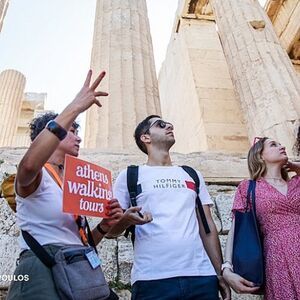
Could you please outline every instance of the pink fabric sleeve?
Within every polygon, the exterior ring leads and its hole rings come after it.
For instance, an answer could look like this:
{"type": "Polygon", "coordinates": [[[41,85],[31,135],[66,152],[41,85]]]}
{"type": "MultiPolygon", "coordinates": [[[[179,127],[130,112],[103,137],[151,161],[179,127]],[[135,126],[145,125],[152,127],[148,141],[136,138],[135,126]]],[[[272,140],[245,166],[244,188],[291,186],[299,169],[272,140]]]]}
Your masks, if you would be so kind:
{"type": "Polygon", "coordinates": [[[234,216],[235,211],[239,211],[244,212],[246,207],[247,199],[247,191],[249,183],[249,181],[247,180],[243,180],[239,185],[236,191],[233,204],[232,211],[233,215],[231,216],[235,217],[234,216]]]}

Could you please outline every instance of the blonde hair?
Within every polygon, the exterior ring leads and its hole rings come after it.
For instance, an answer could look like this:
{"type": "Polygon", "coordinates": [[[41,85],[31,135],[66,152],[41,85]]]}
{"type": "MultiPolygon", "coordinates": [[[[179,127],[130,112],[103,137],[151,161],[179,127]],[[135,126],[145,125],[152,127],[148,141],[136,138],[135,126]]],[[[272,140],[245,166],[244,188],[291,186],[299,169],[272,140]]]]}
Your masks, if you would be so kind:
{"type": "MultiPolygon", "coordinates": [[[[247,158],[249,174],[251,179],[255,180],[259,179],[264,176],[265,173],[267,168],[265,162],[262,158],[262,153],[264,149],[264,147],[265,141],[269,138],[267,137],[263,137],[258,140],[250,149],[248,153],[248,158],[247,158]]],[[[286,180],[288,179],[288,174],[286,170],[282,168],[281,170],[281,174],[283,179],[286,180]]]]}

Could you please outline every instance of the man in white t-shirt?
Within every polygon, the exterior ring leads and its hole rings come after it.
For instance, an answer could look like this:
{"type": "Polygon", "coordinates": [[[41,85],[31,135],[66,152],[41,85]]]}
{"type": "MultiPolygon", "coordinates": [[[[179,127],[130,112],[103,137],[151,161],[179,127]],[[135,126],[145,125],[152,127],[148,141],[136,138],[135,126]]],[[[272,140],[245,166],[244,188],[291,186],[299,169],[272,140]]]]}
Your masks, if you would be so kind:
{"type": "Polygon", "coordinates": [[[137,184],[139,193],[136,199],[138,207],[131,207],[130,199],[127,185],[127,173],[124,169],[116,180],[114,187],[114,197],[118,199],[121,206],[126,211],[123,218],[114,229],[115,234],[131,224],[135,224],[134,260],[131,277],[132,285],[132,300],[171,300],[175,299],[218,300],[218,285],[220,285],[223,299],[230,299],[230,291],[220,275],[221,271],[222,258],[218,234],[210,212],[210,207],[213,203],[208,193],[202,175],[197,171],[200,182],[200,190],[199,194],[211,233],[206,234],[201,221],[198,221],[196,210],[196,200],[195,184],[193,180],[181,167],[172,165],[169,150],[175,142],[172,123],[164,122],[159,116],[153,115],[148,117],[139,124],[135,131],[135,139],[138,146],[148,157],[147,164],[139,167],[137,184]]]}

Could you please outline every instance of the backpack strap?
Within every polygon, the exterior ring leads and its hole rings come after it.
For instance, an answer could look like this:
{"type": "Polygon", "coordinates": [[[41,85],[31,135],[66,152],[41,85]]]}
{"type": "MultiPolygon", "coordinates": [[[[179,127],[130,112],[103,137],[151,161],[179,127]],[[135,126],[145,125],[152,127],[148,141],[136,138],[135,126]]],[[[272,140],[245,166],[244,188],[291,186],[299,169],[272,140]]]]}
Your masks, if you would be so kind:
{"type": "Polygon", "coordinates": [[[198,208],[202,223],[206,234],[208,234],[211,232],[208,224],[207,221],[202,204],[199,196],[200,182],[197,172],[192,168],[188,166],[182,165],[184,166],[181,166],[184,171],[189,174],[190,177],[194,180],[195,184],[196,200],[196,204],[198,208]]]}
{"type": "Polygon", "coordinates": [[[136,199],[137,195],[137,191],[138,173],[139,167],[135,165],[130,165],[132,166],[128,166],[127,171],[127,185],[131,203],[131,206],[137,206],[136,199]]]}
{"type": "MultiPolygon", "coordinates": [[[[137,206],[136,198],[138,193],[137,192],[138,186],[137,188],[138,177],[138,173],[139,167],[135,165],[132,165],[127,167],[127,186],[130,198],[131,206],[137,206]]],[[[129,234],[130,232],[131,234],[131,240],[133,245],[134,245],[135,235],[135,225],[132,225],[126,229],[124,236],[127,238],[129,234]]]]}

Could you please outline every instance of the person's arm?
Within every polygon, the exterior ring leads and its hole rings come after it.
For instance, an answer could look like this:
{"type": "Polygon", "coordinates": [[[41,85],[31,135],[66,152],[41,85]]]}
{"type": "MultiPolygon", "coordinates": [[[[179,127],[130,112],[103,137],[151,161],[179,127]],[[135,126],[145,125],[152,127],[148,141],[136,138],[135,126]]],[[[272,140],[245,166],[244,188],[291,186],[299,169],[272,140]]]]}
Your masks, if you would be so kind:
{"type": "MultiPolygon", "coordinates": [[[[36,138],[32,143],[19,164],[16,179],[16,184],[17,192],[22,196],[26,196],[35,191],[39,184],[41,179],[41,169],[56,149],[60,142],[57,136],[56,136],[45,128],[36,138]]],[[[62,113],[55,118],[55,122],[56,122],[67,131],[68,131],[72,124],[79,114],[87,109],[94,104],[96,104],[101,107],[99,100],[96,97],[109,95],[103,92],[96,92],[95,90],[98,86],[105,75],[105,71],[99,75],[90,87],[90,83],[92,72],[90,69],[86,78],[84,85],[73,101],[64,109],[62,113]]]]}
{"type": "Polygon", "coordinates": [[[232,288],[233,288],[236,293],[253,293],[259,289],[261,287],[258,287],[254,286],[254,283],[250,282],[234,272],[232,268],[232,260],[233,247],[234,233],[235,223],[234,218],[227,238],[225,250],[225,262],[230,263],[231,267],[225,267],[223,271],[223,276],[226,281],[230,286],[232,288]]]}
{"type": "Polygon", "coordinates": [[[220,243],[217,230],[214,222],[212,218],[209,205],[203,205],[204,212],[210,229],[210,233],[206,234],[205,230],[202,223],[198,210],[197,211],[197,216],[199,225],[200,235],[205,249],[208,255],[217,274],[219,281],[220,291],[224,300],[231,300],[231,294],[230,290],[228,286],[224,281],[221,275],[222,255],[220,243]]]}
{"type": "Polygon", "coordinates": [[[141,225],[150,222],[152,219],[151,215],[145,212],[142,218],[136,213],[142,209],[138,207],[131,207],[124,213],[117,199],[111,199],[109,206],[109,218],[102,219],[100,223],[92,230],[93,239],[96,245],[104,238],[102,237],[112,238],[117,236],[121,234],[125,229],[131,225],[141,225]]]}
{"type": "Polygon", "coordinates": [[[231,298],[231,293],[230,289],[225,281],[221,275],[222,254],[221,249],[220,242],[218,237],[218,233],[214,222],[211,215],[210,207],[213,203],[209,194],[203,177],[201,173],[197,171],[200,183],[199,188],[199,195],[208,224],[211,233],[207,234],[206,233],[203,226],[202,221],[197,208],[197,215],[199,227],[199,232],[205,249],[209,257],[218,277],[219,283],[219,288],[223,299],[230,300],[231,298]]]}

